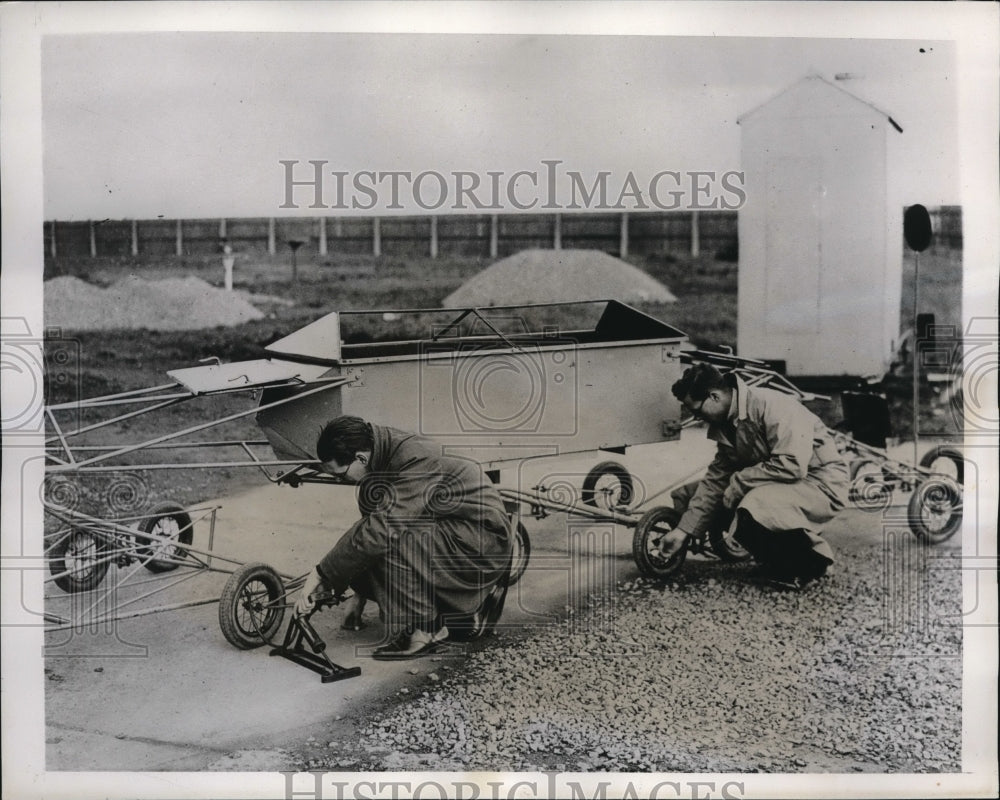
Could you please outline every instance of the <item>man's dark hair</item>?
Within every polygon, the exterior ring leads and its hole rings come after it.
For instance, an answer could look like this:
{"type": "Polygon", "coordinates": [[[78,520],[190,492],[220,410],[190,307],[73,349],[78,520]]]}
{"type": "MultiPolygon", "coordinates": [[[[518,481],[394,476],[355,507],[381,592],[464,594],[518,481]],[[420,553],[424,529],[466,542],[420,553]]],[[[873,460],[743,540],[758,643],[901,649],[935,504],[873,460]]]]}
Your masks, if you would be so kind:
{"type": "Polygon", "coordinates": [[[686,396],[697,402],[706,399],[712,390],[730,389],[735,387],[735,381],[731,373],[724,374],[713,365],[705,363],[698,363],[686,369],[681,378],[672,385],[672,393],[677,399],[683,401],[686,396]]]}
{"type": "Polygon", "coordinates": [[[340,416],[327,423],[320,434],[317,444],[317,456],[320,461],[325,463],[333,461],[342,466],[353,462],[356,452],[371,450],[374,445],[374,438],[370,424],[356,416],[340,416]]]}

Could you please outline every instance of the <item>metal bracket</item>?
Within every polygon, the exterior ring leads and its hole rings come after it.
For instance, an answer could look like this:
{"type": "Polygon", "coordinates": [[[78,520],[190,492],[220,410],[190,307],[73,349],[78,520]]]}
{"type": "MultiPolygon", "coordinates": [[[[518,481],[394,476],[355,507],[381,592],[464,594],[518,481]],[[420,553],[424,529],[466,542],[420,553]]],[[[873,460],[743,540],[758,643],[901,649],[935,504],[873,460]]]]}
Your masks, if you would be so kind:
{"type": "Polygon", "coordinates": [[[665,441],[675,441],[680,439],[682,427],[683,427],[679,422],[672,420],[661,420],[661,433],[665,441]]]}
{"type": "Polygon", "coordinates": [[[326,644],[319,636],[309,621],[310,615],[294,615],[289,624],[282,646],[272,648],[269,655],[282,657],[318,673],[321,677],[322,683],[329,683],[361,675],[361,667],[345,668],[331,661],[325,652],[326,644]],[[303,643],[307,643],[313,652],[308,651],[303,643]]]}

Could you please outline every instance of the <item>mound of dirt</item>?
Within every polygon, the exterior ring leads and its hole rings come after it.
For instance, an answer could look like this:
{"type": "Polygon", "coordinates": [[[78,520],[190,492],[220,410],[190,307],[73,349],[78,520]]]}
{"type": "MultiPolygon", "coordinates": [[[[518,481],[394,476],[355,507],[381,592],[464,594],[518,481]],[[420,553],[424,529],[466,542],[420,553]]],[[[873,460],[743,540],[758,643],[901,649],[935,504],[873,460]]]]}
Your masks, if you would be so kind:
{"type": "Polygon", "coordinates": [[[532,303],[614,299],[627,303],[642,302],[674,302],[677,298],[663,285],[641,270],[602,251],[573,249],[563,250],[529,249],[499,261],[477,274],[442,301],[445,307],[512,305],[532,303]]]}
{"type": "Polygon", "coordinates": [[[252,305],[243,293],[225,291],[192,276],[151,281],[131,276],[106,289],[101,289],[77,278],[63,276],[44,283],[44,306],[45,324],[74,330],[136,329],[161,330],[185,330],[237,325],[250,320],[261,318],[265,315],[252,305]]]}

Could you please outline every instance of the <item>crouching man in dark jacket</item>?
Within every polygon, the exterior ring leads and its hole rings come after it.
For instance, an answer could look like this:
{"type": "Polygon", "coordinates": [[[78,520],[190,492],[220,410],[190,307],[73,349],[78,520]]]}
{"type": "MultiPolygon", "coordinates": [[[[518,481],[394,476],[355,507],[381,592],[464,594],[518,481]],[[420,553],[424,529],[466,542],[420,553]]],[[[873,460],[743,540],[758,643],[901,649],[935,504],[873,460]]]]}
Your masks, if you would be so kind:
{"type": "Polygon", "coordinates": [[[689,412],[708,423],[708,437],[717,442],[717,452],[702,481],[674,492],[674,504],[682,514],[675,529],[662,538],[659,549],[665,557],[677,551],[688,536],[702,536],[711,526],[734,530],[734,539],[753,555],[766,579],[797,589],[824,575],[834,559],[830,546],[820,535],[820,528],[845,506],[849,481],[848,469],[824,423],[792,396],[766,388],[749,387],[733,373],[723,375],[713,365],[699,364],[687,369],[671,390],[689,412]]]}
{"type": "Polygon", "coordinates": [[[334,419],[324,427],[317,444],[317,455],[325,472],[345,483],[357,485],[360,517],[307,577],[296,601],[296,613],[308,613],[314,606],[313,594],[321,587],[339,594],[351,586],[355,593],[355,607],[345,616],[344,628],[360,629],[365,600],[374,598],[386,623],[389,642],[375,650],[373,658],[384,660],[409,659],[430,653],[448,637],[447,617],[476,615],[488,593],[501,581],[506,582],[511,556],[510,528],[501,497],[476,462],[442,454],[442,446],[420,436],[346,416],[334,419]]]}

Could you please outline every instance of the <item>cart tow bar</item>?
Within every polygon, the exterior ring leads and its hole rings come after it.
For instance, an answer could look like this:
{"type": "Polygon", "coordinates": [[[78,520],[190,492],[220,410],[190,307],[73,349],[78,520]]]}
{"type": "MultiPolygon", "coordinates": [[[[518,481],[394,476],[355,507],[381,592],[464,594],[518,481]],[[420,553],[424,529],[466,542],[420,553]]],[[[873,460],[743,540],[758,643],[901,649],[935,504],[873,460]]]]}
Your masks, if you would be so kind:
{"type": "Polygon", "coordinates": [[[323,684],[355,677],[361,674],[361,668],[357,666],[348,668],[332,662],[325,652],[326,644],[309,622],[310,613],[305,615],[293,615],[287,629],[283,645],[271,648],[269,656],[280,656],[320,674],[323,684]],[[307,650],[303,643],[308,644],[312,651],[307,650]]]}

